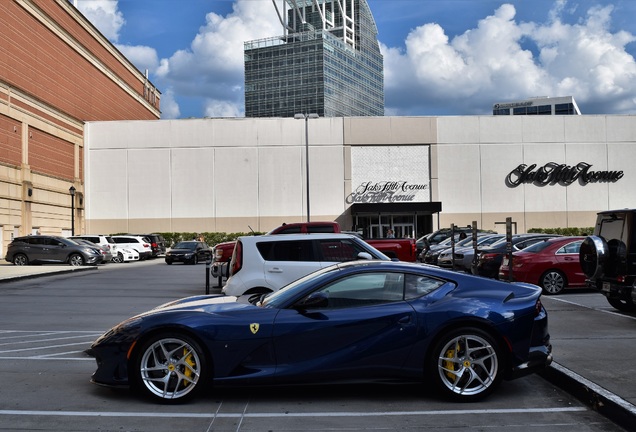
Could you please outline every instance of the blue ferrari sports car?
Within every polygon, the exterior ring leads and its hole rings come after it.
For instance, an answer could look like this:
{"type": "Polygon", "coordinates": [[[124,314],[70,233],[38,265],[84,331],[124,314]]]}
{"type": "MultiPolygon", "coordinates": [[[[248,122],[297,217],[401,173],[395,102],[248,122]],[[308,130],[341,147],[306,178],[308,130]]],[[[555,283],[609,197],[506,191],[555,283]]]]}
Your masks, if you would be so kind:
{"type": "Polygon", "coordinates": [[[86,352],[96,359],[98,368],[92,376],[93,383],[109,386],[129,386],[158,401],[171,402],[183,401],[212,386],[388,380],[420,381],[435,386],[441,395],[462,401],[478,400],[491,393],[502,380],[516,378],[545,368],[552,360],[546,311],[540,302],[541,288],[529,284],[504,282],[445,270],[421,264],[379,261],[356,261],[327,267],[292,283],[275,293],[236,297],[221,295],[196,296],[173,301],[122,322],[97,339],[86,352]]]}

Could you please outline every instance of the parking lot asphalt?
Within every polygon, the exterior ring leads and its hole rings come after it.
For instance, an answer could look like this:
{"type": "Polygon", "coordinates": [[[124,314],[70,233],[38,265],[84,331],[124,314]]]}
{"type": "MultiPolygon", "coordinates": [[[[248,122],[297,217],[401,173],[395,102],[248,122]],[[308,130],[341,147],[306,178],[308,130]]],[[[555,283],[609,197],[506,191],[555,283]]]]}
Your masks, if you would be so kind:
{"type": "MultiPolygon", "coordinates": [[[[550,328],[554,350],[555,361],[541,374],[546,380],[570,393],[590,407],[629,431],[636,431],[636,314],[621,314],[610,307],[585,310],[575,303],[544,295],[544,303],[549,312],[550,328]],[[604,314],[592,321],[603,325],[590,326],[592,313],[604,314]]],[[[63,265],[17,266],[0,259],[0,290],[3,282],[72,272],[98,270],[97,266],[74,267],[63,265]]]]}

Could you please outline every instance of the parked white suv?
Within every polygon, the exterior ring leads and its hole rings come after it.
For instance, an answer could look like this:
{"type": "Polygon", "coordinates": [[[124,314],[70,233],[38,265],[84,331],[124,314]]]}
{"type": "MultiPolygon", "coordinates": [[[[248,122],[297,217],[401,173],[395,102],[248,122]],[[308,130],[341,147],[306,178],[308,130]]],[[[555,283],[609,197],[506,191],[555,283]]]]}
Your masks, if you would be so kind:
{"type": "Polygon", "coordinates": [[[146,238],[141,236],[129,235],[119,235],[117,236],[112,236],[113,241],[116,243],[118,248],[135,249],[139,254],[139,259],[142,260],[152,257],[152,249],[150,241],[146,238]]]}
{"type": "Polygon", "coordinates": [[[117,256],[117,247],[113,239],[109,236],[103,235],[99,235],[85,234],[83,235],[77,235],[69,237],[71,239],[77,239],[86,240],[91,242],[101,247],[102,251],[104,251],[104,261],[106,262],[110,261],[117,256]]]}
{"type": "Polygon", "coordinates": [[[356,236],[347,234],[290,234],[286,235],[247,236],[238,238],[230,264],[230,276],[222,290],[224,294],[235,296],[250,294],[273,292],[294,281],[308,274],[335,263],[363,259],[391,260],[387,256],[356,236]]]}

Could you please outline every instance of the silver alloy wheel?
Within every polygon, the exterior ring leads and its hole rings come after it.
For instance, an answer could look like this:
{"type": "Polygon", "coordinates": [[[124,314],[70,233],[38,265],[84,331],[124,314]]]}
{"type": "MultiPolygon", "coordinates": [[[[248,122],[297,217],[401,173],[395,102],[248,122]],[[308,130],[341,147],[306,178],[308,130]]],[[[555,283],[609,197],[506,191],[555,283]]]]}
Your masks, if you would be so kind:
{"type": "Polygon", "coordinates": [[[123,262],[123,256],[121,252],[118,252],[117,255],[112,258],[112,261],[116,263],[120,263],[123,262]]]}
{"type": "Polygon", "coordinates": [[[19,266],[23,266],[28,265],[28,258],[25,256],[27,255],[19,254],[15,256],[13,261],[14,265],[19,266]]]}
{"type": "Polygon", "coordinates": [[[183,339],[173,337],[159,339],[146,348],[142,355],[139,366],[139,372],[144,386],[151,394],[165,400],[173,400],[183,398],[195,389],[201,374],[201,360],[195,348],[183,339]]]}
{"type": "Polygon", "coordinates": [[[447,341],[439,352],[437,364],[439,377],[442,384],[455,395],[467,397],[478,395],[486,391],[496,382],[499,369],[498,353],[488,340],[476,334],[462,334],[447,341]]]}
{"type": "Polygon", "coordinates": [[[81,255],[77,254],[74,254],[69,257],[69,264],[72,266],[82,266],[84,263],[84,259],[81,255]]]}
{"type": "Polygon", "coordinates": [[[555,270],[551,270],[542,276],[540,284],[544,290],[547,294],[558,294],[564,290],[566,284],[564,276],[560,272],[555,270]]]}

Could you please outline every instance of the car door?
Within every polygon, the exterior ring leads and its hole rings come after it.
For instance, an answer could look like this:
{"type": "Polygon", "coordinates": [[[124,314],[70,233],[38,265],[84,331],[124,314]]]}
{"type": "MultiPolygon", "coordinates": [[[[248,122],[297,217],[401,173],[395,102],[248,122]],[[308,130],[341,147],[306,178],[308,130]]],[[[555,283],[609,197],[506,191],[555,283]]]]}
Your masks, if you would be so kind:
{"type": "Polygon", "coordinates": [[[404,286],[402,274],[382,272],[346,276],[319,289],[320,293],[328,297],[328,306],[306,310],[291,308],[281,310],[274,323],[273,340],[277,364],[275,377],[278,382],[293,381],[294,376],[302,374],[304,380],[322,380],[348,378],[361,378],[395,373],[403,366],[417,337],[417,317],[415,311],[403,298],[404,286]]]}
{"type": "Polygon", "coordinates": [[[42,250],[42,260],[49,262],[64,262],[66,258],[67,254],[66,245],[59,240],[54,238],[46,238],[42,250]]]}
{"type": "Polygon", "coordinates": [[[300,278],[321,268],[321,263],[317,258],[314,250],[312,240],[297,240],[262,242],[257,244],[257,248],[263,259],[263,272],[267,284],[278,289],[300,278]]]}
{"type": "Polygon", "coordinates": [[[579,253],[582,242],[582,240],[578,240],[567,244],[558,249],[555,254],[555,260],[559,269],[560,269],[566,274],[568,282],[568,286],[586,286],[586,277],[579,262],[579,253]]]}

